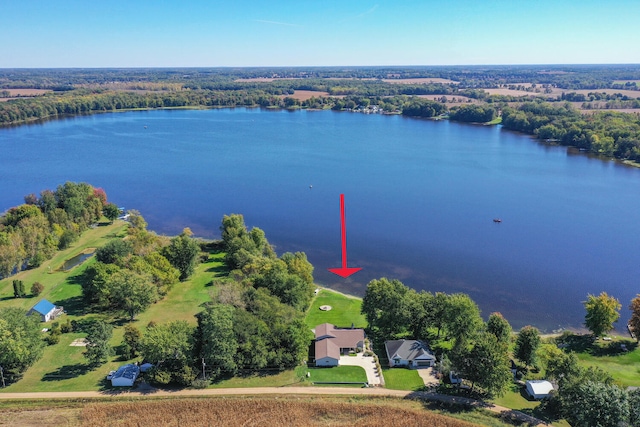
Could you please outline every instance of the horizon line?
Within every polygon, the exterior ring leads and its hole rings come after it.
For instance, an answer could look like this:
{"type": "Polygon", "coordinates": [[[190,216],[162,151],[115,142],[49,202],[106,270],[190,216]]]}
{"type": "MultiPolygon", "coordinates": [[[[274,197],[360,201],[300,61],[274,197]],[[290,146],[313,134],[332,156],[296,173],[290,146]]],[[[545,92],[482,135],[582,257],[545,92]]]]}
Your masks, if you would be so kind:
{"type": "Polygon", "coordinates": [[[0,66],[0,70],[13,70],[52,69],[64,70],[71,69],[93,69],[97,70],[102,69],[231,69],[235,68],[244,69],[269,68],[269,69],[280,68],[297,68],[301,69],[316,68],[337,68],[341,67],[354,68],[386,68],[390,67],[399,68],[417,68],[440,67],[499,67],[548,66],[552,67],[571,66],[640,66],[640,62],[633,63],[615,62],[610,63],[516,63],[508,64],[504,63],[468,64],[408,65],[397,64],[377,65],[250,65],[238,66],[234,65],[202,66],[119,66],[37,66],[30,67],[18,66],[0,66]]]}

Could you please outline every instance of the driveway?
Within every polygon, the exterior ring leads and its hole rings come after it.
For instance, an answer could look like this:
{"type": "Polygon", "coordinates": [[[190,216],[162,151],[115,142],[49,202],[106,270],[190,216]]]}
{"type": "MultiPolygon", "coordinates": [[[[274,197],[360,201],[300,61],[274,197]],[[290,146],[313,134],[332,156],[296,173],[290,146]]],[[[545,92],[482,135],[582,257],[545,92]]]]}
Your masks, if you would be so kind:
{"type": "Polygon", "coordinates": [[[437,387],[440,381],[436,377],[436,373],[432,367],[428,368],[416,369],[419,375],[423,381],[425,386],[429,389],[437,387]]]}
{"type": "Polygon", "coordinates": [[[340,356],[339,366],[359,366],[363,368],[366,372],[367,380],[370,385],[378,386],[382,384],[380,373],[375,372],[375,362],[374,357],[364,357],[362,353],[359,353],[355,356],[340,356]]]}

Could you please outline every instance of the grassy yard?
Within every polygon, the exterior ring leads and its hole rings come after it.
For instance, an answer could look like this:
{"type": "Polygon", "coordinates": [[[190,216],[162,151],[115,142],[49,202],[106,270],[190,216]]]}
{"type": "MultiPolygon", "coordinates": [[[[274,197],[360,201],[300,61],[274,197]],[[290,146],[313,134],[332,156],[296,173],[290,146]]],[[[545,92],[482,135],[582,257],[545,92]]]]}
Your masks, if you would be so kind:
{"type": "Polygon", "coordinates": [[[335,366],[337,367],[323,368],[307,368],[306,371],[310,374],[307,381],[314,382],[354,382],[363,383],[367,382],[366,372],[362,367],[356,366],[335,366]]]}
{"type": "Polygon", "coordinates": [[[527,400],[525,388],[515,383],[510,385],[509,390],[501,397],[492,399],[492,402],[498,405],[518,410],[530,410],[538,406],[540,402],[533,400],[527,400]]]}
{"type": "Polygon", "coordinates": [[[306,380],[305,382],[307,369],[304,365],[293,369],[275,373],[257,374],[252,374],[248,376],[239,376],[219,381],[212,385],[210,388],[239,388],[262,387],[274,387],[299,386],[310,385],[306,380]]]}
{"type": "Polygon", "coordinates": [[[67,299],[76,296],[79,288],[67,287],[72,277],[85,268],[88,261],[66,272],[59,270],[66,260],[71,258],[89,248],[96,248],[103,245],[113,238],[124,235],[127,225],[124,221],[117,220],[113,224],[103,225],[87,231],[69,248],[56,254],[52,259],[45,262],[37,269],[23,271],[6,279],[0,280],[0,307],[20,307],[28,310],[41,299],[47,299],[58,305],[63,305],[67,299]],[[12,280],[22,280],[25,285],[25,289],[28,294],[26,298],[14,298],[12,280]],[[44,290],[37,298],[30,295],[31,285],[37,281],[44,285],[44,290]]]}
{"type": "Polygon", "coordinates": [[[84,347],[69,346],[75,339],[83,337],[85,334],[73,333],[61,335],[60,343],[46,347],[43,357],[25,372],[24,377],[19,381],[2,390],[4,392],[33,392],[56,391],[85,390],[95,390],[106,386],[105,377],[110,370],[117,368],[120,363],[112,361],[92,371],[86,364],[86,360],[83,355],[84,347]]]}
{"type": "Polygon", "coordinates": [[[314,328],[318,325],[324,323],[330,323],[339,327],[350,327],[353,323],[354,327],[363,328],[367,326],[366,319],[360,312],[362,301],[360,298],[347,296],[329,289],[320,289],[306,315],[306,323],[310,328],[314,328]],[[320,310],[320,307],[325,305],[331,306],[332,310],[326,311],[320,310]]]}
{"type": "MultiPolygon", "coordinates": [[[[62,334],[59,344],[46,347],[43,357],[24,373],[24,378],[2,391],[11,392],[89,390],[95,390],[107,386],[104,380],[106,374],[126,362],[119,359],[116,354],[110,361],[94,370],[90,370],[83,355],[84,347],[74,347],[68,346],[74,339],[84,337],[79,333],[62,334]]],[[[224,253],[210,253],[207,261],[199,264],[195,272],[188,280],[176,284],[164,298],[139,315],[133,323],[142,331],[150,321],[162,323],[174,320],[185,320],[194,325],[196,324],[195,314],[201,311],[203,303],[209,301],[214,290],[211,284],[213,279],[226,277],[227,272],[223,262],[224,253]]],[[[67,273],[58,272],[48,273],[48,262],[36,269],[20,273],[21,279],[28,283],[38,280],[45,284],[45,291],[42,296],[59,305],[63,305],[69,313],[58,320],[98,317],[114,325],[114,333],[110,342],[111,346],[119,346],[122,342],[124,326],[128,322],[116,316],[108,316],[92,314],[88,315],[82,313],[81,287],[76,278],[90,265],[96,261],[92,258],[67,273]]],[[[82,246],[91,247],[99,247],[112,238],[124,233],[125,227],[122,223],[90,230],[76,246],[56,256],[51,263],[61,263],[82,250],[82,246]]],[[[16,300],[12,296],[0,301],[0,307],[15,305],[29,308],[36,302],[35,298],[20,299],[16,300]]],[[[5,281],[1,284],[12,292],[11,283],[7,288],[5,281]]],[[[283,385],[281,379],[278,384],[283,385]]]]}
{"type": "Polygon", "coordinates": [[[635,350],[611,355],[599,355],[588,352],[582,352],[577,354],[582,365],[589,366],[593,366],[598,367],[608,372],[618,384],[624,387],[633,386],[640,386],[640,349],[636,348],[635,350]]]}
{"type": "Polygon", "coordinates": [[[389,389],[402,390],[412,390],[414,391],[424,389],[424,382],[416,370],[400,368],[383,368],[382,371],[385,382],[385,387],[389,389]]]}

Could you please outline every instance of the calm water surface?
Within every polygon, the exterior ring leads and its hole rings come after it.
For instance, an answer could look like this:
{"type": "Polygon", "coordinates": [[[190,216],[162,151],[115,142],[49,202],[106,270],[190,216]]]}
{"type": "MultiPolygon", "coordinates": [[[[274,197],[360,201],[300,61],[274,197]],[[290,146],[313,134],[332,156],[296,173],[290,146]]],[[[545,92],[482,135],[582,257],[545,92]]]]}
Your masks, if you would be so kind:
{"type": "Polygon", "coordinates": [[[636,234],[640,220],[640,170],[567,152],[565,148],[544,146],[526,137],[491,127],[353,113],[269,111],[254,109],[131,112],[90,116],[0,130],[0,210],[22,203],[22,196],[72,180],[104,187],[112,202],[142,211],[152,230],[173,235],[188,226],[199,236],[218,237],[222,215],[242,212],[248,225],[263,228],[278,252],[304,250],[314,265],[317,282],[361,295],[368,281],[385,275],[420,290],[469,293],[479,304],[484,315],[500,310],[516,328],[530,323],[547,330],[563,327],[580,327],[585,313],[581,304],[588,293],[609,292],[623,303],[622,325],[626,324],[628,301],[638,293],[640,240],[636,234]],[[349,279],[338,278],[325,269],[340,266],[339,195],[345,193],[350,266],[364,269],[349,279]]]}

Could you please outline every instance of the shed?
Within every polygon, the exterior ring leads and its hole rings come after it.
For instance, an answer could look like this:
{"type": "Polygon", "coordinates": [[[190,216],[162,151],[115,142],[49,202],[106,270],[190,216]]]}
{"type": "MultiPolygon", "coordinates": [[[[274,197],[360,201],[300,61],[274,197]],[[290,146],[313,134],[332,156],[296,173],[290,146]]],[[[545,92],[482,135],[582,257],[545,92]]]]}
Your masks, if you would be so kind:
{"type": "Polygon", "coordinates": [[[111,379],[111,383],[113,387],[131,387],[134,383],[140,372],[140,370],[138,366],[134,364],[128,364],[120,367],[113,375],[111,379]]]}
{"type": "Polygon", "coordinates": [[[52,320],[63,311],[62,307],[57,307],[52,303],[45,299],[43,299],[31,308],[27,314],[29,315],[34,314],[38,314],[43,322],[46,322],[52,320]]]}
{"type": "Polygon", "coordinates": [[[553,385],[549,381],[543,380],[528,380],[525,384],[527,392],[531,397],[537,400],[545,398],[550,396],[550,394],[554,389],[553,385]]]}

